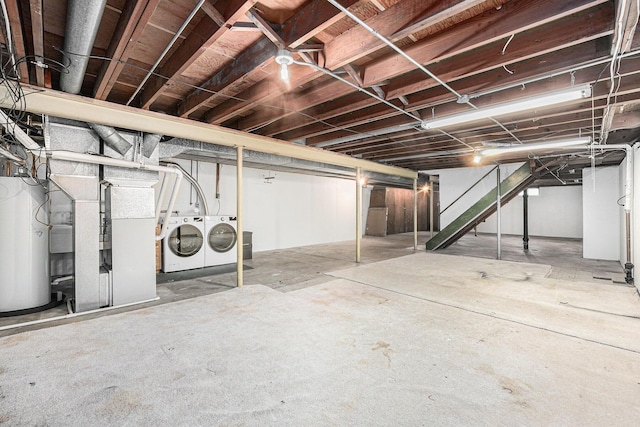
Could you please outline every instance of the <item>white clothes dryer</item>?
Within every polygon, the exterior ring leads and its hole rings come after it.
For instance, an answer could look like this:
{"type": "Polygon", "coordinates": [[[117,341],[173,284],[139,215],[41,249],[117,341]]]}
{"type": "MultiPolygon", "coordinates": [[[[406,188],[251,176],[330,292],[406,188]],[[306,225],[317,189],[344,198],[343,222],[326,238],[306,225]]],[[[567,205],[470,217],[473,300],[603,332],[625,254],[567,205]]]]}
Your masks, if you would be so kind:
{"type": "Polygon", "coordinates": [[[204,267],[205,257],[205,240],[204,216],[179,216],[170,218],[166,236],[163,240],[163,269],[164,273],[200,268],[204,267]]]}
{"type": "Polygon", "coordinates": [[[235,216],[205,216],[205,228],[206,232],[205,237],[205,266],[214,266],[235,263],[237,262],[237,220],[235,216]]]}

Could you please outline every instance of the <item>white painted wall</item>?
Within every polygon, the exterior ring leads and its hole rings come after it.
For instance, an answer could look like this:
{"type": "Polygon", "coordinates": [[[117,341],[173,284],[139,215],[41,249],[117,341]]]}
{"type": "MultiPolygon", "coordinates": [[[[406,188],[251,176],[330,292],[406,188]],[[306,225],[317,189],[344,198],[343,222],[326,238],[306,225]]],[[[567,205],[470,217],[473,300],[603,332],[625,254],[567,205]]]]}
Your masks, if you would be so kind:
{"type": "MultiPolygon", "coordinates": [[[[581,238],[583,233],[582,212],[582,190],[580,186],[560,186],[540,188],[540,196],[529,196],[529,235],[534,236],[576,238],[581,238]]],[[[440,176],[440,189],[441,205],[443,209],[492,168],[491,166],[437,170],[428,172],[440,176]]],[[[492,173],[462,199],[455,203],[461,205],[450,208],[442,215],[443,227],[448,224],[485,194],[496,186],[496,172],[492,173]]],[[[523,202],[521,197],[517,197],[502,207],[501,216],[501,231],[505,234],[523,234],[523,202]]],[[[494,214],[477,227],[479,232],[496,233],[496,215],[494,214]]],[[[501,165],[501,179],[504,180],[511,173],[521,166],[521,164],[501,165]]]]}
{"type": "MultiPolygon", "coordinates": [[[[441,211],[448,206],[468,189],[472,185],[493,168],[492,166],[483,166],[479,167],[461,168],[446,169],[426,172],[430,174],[439,175],[440,189],[440,205],[441,211]]],[[[495,171],[486,177],[452,206],[441,214],[441,228],[444,228],[454,220],[467,209],[497,185],[495,171]]],[[[501,173],[502,179],[522,165],[520,164],[501,165],[501,173]]]]}
{"type": "MultiPolygon", "coordinates": [[[[529,196],[529,236],[535,236],[571,238],[583,238],[582,190],[581,186],[559,186],[555,187],[545,187],[539,188],[539,196],[529,196]]],[[[501,214],[501,232],[505,234],[523,234],[523,198],[518,196],[503,207],[501,214]]],[[[497,233],[497,227],[496,214],[492,214],[485,222],[478,226],[478,232],[497,233]]]]}
{"type": "Polygon", "coordinates": [[[602,167],[594,169],[588,168],[583,169],[583,257],[592,259],[621,260],[621,216],[620,212],[623,208],[617,204],[621,194],[620,171],[620,166],[602,167]]]}
{"type": "MultiPolygon", "coordinates": [[[[355,240],[355,181],[340,179],[245,168],[244,173],[244,230],[253,232],[253,252],[323,243],[351,240],[355,240]],[[275,179],[265,181],[265,176],[275,176],[275,179]]],[[[179,161],[181,165],[194,176],[203,188],[212,214],[229,215],[236,215],[236,167],[227,165],[221,165],[220,188],[221,196],[219,200],[215,199],[215,164],[193,161],[193,169],[190,161],[179,161]]],[[[196,209],[195,190],[190,201],[190,184],[184,181],[175,209],[182,215],[192,215],[196,209]]],[[[363,189],[363,207],[368,207],[371,189],[367,187],[363,189]]],[[[367,209],[363,208],[363,224],[366,224],[367,209]]],[[[204,208],[200,205],[200,215],[204,208]]]]}

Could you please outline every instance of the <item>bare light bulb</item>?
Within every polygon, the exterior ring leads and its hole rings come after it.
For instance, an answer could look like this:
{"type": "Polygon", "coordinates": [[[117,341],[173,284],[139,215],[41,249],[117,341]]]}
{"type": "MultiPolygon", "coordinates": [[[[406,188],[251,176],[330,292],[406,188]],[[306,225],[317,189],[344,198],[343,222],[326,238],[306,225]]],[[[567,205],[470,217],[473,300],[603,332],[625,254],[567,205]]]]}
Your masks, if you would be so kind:
{"type": "Polygon", "coordinates": [[[286,63],[282,63],[281,65],[280,72],[280,76],[283,81],[288,82],[289,80],[289,73],[288,66],[286,63]]]}
{"type": "Polygon", "coordinates": [[[473,159],[473,163],[478,164],[481,162],[482,158],[481,156],[476,154],[477,155],[474,155],[473,159]]]}

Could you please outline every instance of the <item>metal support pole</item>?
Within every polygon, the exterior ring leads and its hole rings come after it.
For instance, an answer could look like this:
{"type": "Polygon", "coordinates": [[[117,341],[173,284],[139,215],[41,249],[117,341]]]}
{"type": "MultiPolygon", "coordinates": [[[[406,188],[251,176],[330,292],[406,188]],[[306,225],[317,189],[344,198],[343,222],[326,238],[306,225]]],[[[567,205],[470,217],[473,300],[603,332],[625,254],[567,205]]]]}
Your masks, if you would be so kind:
{"type": "Polygon", "coordinates": [[[237,183],[237,196],[236,194],[237,209],[237,284],[238,288],[243,286],[243,245],[244,247],[243,238],[243,146],[237,146],[237,171],[236,175],[237,183]]]}
{"type": "Polygon", "coordinates": [[[633,270],[634,266],[632,262],[631,256],[631,213],[629,209],[625,213],[626,242],[626,262],[624,266],[625,274],[625,279],[626,283],[630,284],[634,284],[633,274],[633,270]]]}
{"type": "Polygon", "coordinates": [[[496,169],[497,174],[496,201],[496,205],[497,209],[496,213],[497,219],[496,217],[497,223],[497,259],[500,260],[501,258],[501,190],[500,185],[501,183],[500,168],[499,165],[496,169]]]}
{"type": "Polygon", "coordinates": [[[362,205],[362,187],[361,183],[362,173],[361,168],[357,167],[356,170],[356,263],[359,263],[361,260],[361,227],[362,205]]]}
{"type": "Polygon", "coordinates": [[[434,208],[435,186],[435,181],[431,181],[430,186],[429,203],[429,207],[430,213],[429,211],[430,225],[430,238],[433,238],[434,234],[434,208]]]}
{"type": "Polygon", "coordinates": [[[529,241],[528,218],[528,191],[526,188],[523,193],[523,239],[524,251],[528,251],[529,247],[528,243],[529,241]]]}
{"type": "Polygon", "coordinates": [[[417,199],[418,195],[417,184],[417,179],[414,179],[413,184],[414,197],[413,212],[413,227],[414,247],[414,251],[417,250],[418,244],[418,217],[417,219],[418,214],[417,199]]]}

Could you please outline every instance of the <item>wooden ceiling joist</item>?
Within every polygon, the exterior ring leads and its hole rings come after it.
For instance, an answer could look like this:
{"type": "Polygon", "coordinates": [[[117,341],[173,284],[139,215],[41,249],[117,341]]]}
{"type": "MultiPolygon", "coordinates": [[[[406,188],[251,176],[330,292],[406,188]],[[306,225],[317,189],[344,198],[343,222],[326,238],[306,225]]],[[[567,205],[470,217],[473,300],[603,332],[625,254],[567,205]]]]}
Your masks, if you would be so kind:
{"type": "MultiPolygon", "coordinates": [[[[202,86],[207,90],[198,90],[189,95],[178,107],[177,114],[181,117],[187,117],[216,94],[221,88],[234,82],[257,68],[262,67],[265,63],[274,59],[277,47],[266,37],[253,45],[210,79],[202,86]]],[[[302,11],[284,23],[282,27],[278,32],[278,36],[290,47],[297,47],[305,41],[304,37],[310,36],[315,33],[311,29],[317,27],[310,22],[311,12],[316,9],[317,3],[313,2],[305,7],[309,11],[302,11]]],[[[338,10],[329,5],[331,9],[322,7],[324,14],[334,13],[330,16],[341,15],[338,10]]]]}
{"type": "MultiPolygon", "coordinates": [[[[234,0],[232,1],[220,2],[220,6],[225,8],[218,11],[224,22],[221,26],[207,16],[201,20],[194,29],[181,44],[172,56],[165,61],[164,65],[158,68],[157,75],[150,78],[142,92],[140,106],[147,110],[166,86],[168,80],[176,78],[198,59],[204,52],[229,30],[232,25],[239,19],[255,4],[256,0],[234,0]]],[[[209,11],[215,7],[208,6],[209,11]]]]}
{"type": "Polygon", "coordinates": [[[29,74],[27,64],[26,51],[21,18],[17,0],[6,0],[6,6],[10,28],[6,30],[11,31],[14,53],[14,58],[11,60],[17,62],[17,71],[21,82],[28,83],[29,81],[29,74]]]}
{"type": "Polygon", "coordinates": [[[129,0],[122,11],[115,32],[112,37],[106,56],[111,60],[103,62],[94,87],[93,94],[96,99],[104,100],[108,97],[124,68],[145,28],[148,24],[160,1],[161,0],[141,0],[139,1],[129,0]]]}

